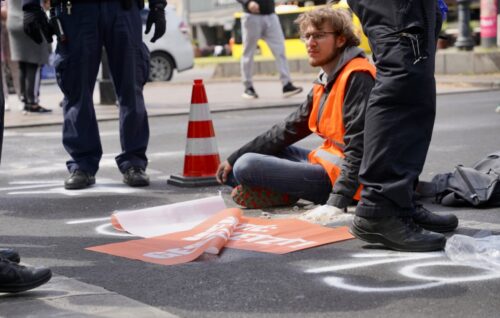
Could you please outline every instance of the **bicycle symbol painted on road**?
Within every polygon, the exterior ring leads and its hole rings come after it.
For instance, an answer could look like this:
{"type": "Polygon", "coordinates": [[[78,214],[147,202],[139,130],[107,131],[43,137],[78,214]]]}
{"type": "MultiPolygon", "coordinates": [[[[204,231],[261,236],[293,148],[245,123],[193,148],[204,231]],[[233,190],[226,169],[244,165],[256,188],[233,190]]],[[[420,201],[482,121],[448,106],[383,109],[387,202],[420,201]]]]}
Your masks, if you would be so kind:
{"type": "Polygon", "coordinates": [[[314,274],[321,274],[326,273],[330,274],[322,279],[325,284],[332,287],[362,293],[389,293],[422,290],[446,285],[482,281],[486,281],[500,278],[500,272],[481,268],[474,268],[475,274],[468,274],[464,276],[447,276],[443,274],[449,271],[435,270],[444,267],[464,267],[473,268],[468,266],[455,263],[447,259],[444,252],[420,253],[384,252],[382,253],[358,253],[351,256],[358,261],[345,264],[311,268],[305,271],[305,273],[314,274]],[[348,276],[340,275],[330,275],[336,273],[341,273],[346,270],[351,273],[357,269],[361,269],[366,268],[404,262],[410,262],[410,264],[402,266],[397,272],[400,275],[417,283],[404,284],[396,286],[391,286],[381,283],[378,285],[367,285],[355,281],[348,276]]]}

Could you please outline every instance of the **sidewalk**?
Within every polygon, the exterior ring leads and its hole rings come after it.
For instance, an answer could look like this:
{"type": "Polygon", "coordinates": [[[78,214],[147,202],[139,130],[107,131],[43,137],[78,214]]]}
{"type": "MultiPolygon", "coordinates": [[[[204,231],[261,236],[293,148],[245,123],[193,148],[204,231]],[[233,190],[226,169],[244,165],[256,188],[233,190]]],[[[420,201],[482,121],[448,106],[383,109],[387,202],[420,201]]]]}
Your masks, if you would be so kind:
{"type": "MultiPolygon", "coordinates": [[[[304,92],[290,98],[282,98],[281,85],[276,77],[256,77],[254,86],[260,97],[256,100],[246,100],[241,98],[242,86],[239,78],[210,79],[205,70],[203,74],[208,101],[212,112],[269,107],[278,107],[298,105],[304,100],[314,78],[314,75],[294,74],[294,84],[304,88],[304,92]]],[[[192,80],[200,73],[193,70],[182,74],[181,79],[173,82],[162,82],[148,83],[144,90],[144,95],[149,117],[185,114],[189,113],[192,85],[192,80]]],[[[32,114],[24,115],[22,111],[22,105],[14,95],[10,95],[8,101],[10,109],[5,115],[5,128],[31,127],[49,125],[60,125],[63,121],[62,109],[58,106],[62,98],[62,94],[55,83],[42,85],[40,97],[42,105],[53,110],[51,114],[32,114]]],[[[454,92],[471,91],[482,89],[500,89],[500,74],[490,74],[486,75],[445,75],[437,76],[437,88],[438,94],[454,92]]],[[[96,114],[99,121],[118,119],[118,108],[114,105],[99,105],[99,92],[97,87],[94,96],[96,114]]]]}

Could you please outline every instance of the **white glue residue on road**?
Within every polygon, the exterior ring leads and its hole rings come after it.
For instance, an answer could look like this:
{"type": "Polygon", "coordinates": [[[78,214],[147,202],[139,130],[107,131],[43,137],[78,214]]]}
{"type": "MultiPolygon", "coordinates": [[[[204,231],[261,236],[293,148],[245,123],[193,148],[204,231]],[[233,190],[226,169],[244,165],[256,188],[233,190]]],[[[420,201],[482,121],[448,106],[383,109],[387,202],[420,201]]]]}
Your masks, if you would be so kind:
{"type": "Polygon", "coordinates": [[[104,218],[99,218],[79,219],[65,222],[68,225],[78,225],[92,223],[102,223],[94,228],[96,232],[102,235],[108,236],[131,237],[135,236],[125,232],[119,232],[115,230],[110,222],[110,217],[102,217],[104,218]]]}
{"type": "Polygon", "coordinates": [[[11,186],[0,188],[0,192],[4,192],[9,195],[14,195],[18,196],[27,195],[36,195],[53,194],[69,196],[82,196],[92,194],[127,194],[143,192],[146,191],[143,189],[133,188],[115,180],[107,179],[99,179],[97,183],[89,188],[78,190],[68,190],[64,189],[63,181],[44,180],[34,181],[18,181],[9,183],[11,186]]]}
{"type": "Polygon", "coordinates": [[[450,284],[456,284],[469,282],[484,281],[500,278],[500,272],[474,268],[474,274],[462,276],[457,276],[453,274],[446,276],[447,271],[438,270],[443,267],[467,267],[460,264],[454,263],[445,258],[444,252],[422,253],[413,253],[388,252],[384,253],[363,253],[353,254],[352,256],[356,261],[349,263],[338,265],[326,266],[308,269],[304,272],[312,274],[335,273],[342,274],[343,277],[331,275],[323,278],[323,282],[332,287],[362,293],[387,293],[411,291],[427,289],[450,284]],[[362,269],[397,263],[404,263],[407,262],[411,263],[398,268],[385,266],[388,269],[396,268],[398,275],[405,277],[411,280],[406,284],[395,286],[384,285],[383,281],[375,285],[364,284],[356,281],[349,276],[358,269],[362,269]],[[427,261],[434,258],[440,258],[439,260],[427,261]]]}

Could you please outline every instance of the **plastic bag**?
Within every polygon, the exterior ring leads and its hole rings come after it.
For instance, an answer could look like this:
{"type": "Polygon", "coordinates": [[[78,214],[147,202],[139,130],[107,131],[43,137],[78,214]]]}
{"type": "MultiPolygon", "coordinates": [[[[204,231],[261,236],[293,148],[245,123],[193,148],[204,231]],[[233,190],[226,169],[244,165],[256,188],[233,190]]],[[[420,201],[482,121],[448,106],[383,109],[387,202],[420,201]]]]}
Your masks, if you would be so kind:
{"type": "Polygon", "coordinates": [[[448,238],[445,248],[445,253],[454,262],[475,267],[485,268],[490,270],[499,271],[500,273],[500,236],[491,235],[482,237],[472,237],[458,234],[448,238]]]}

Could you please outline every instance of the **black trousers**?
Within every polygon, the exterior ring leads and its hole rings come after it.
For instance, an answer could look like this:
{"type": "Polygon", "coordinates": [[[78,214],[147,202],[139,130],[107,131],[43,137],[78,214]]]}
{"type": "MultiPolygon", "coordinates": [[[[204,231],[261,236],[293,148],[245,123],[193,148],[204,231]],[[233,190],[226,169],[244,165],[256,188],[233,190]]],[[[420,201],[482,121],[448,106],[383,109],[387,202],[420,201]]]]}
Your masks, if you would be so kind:
{"type": "Polygon", "coordinates": [[[20,75],[20,94],[21,98],[25,105],[37,105],[39,101],[39,95],[41,75],[40,73],[41,69],[41,65],[25,62],[19,61],[20,75]]]}
{"type": "Polygon", "coordinates": [[[442,23],[436,0],[348,0],[350,7],[360,19],[365,33],[369,39],[377,71],[376,82],[369,98],[365,121],[364,153],[360,171],[360,181],[364,186],[359,204],[356,210],[356,215],[366,217],[385,217],[411,214],[414,209],[414,190],[425,161],[431,139],[435,117],[436,93],[434,73],[437,36],[442,23]]]}

